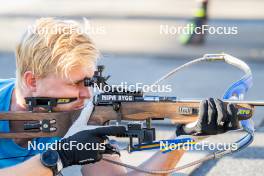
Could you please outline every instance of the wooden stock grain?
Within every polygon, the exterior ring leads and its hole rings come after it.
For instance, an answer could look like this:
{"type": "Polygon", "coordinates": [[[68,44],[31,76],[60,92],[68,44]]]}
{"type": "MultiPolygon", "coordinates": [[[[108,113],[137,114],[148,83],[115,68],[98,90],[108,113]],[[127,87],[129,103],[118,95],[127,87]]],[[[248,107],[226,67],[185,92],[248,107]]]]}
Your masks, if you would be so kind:
{"type": "MultiPolygon", "coordinates": [[[[94,112],[92,114],[88,123],[91,124],[103,124],[108,121],[113,120],[118,120],[121,116],[121,120],[137,121],[149,119],[162,119],[166,118],[171,119],[172,123],[184,124],[196,121],[198,118],[198,111],[200,102],[122,102],[119,111],[115,111],[112,106],[95,106],[94,112]],[[188,113],[190,109],[192,113],[188,113]]],[[[42,113],[20,112],[14,112],[0,113],[0,120],[7,120],[19,121],[32,120],[51,119],[55,119],[57,122],[55,126],[58,131],[46,133],[42,132],[30,132],[26,133],[22,129],[19,134],[19,129],[10,131],[12,133],[0,133],[0,138],[27,138],[38,137],[57,136],[61,137],[64,136],[69,128],[79,115],[80,111],[75,111],[71,112],[62,112],[42,113]]],[[[248,114],[239,116],[239,120],[245,120],[252,117],[254,108],[254,106],[247,104],[236,104],[237,107],[241,109],[245,109],[248,114]]]]}
{"type": "MultiPolygon", "coordinates": [[[[154,119],[166,118],[171,119],[172,123],[179,124],[185,124],[196,121],[198,117],[199,107],[200,103],[198,102],[187,103],[183,102],[179,102],[175,103],[171,102],[143,102],[131,103],[127,102],[121,104],[120,111],[123,120],[136,120],[136,121],[149,119],[150,118],[154,119]],[[183,108],[189,108],[196,112],[191,114],[182,114],[180,110],[183,108]]],[[[95,110],[90,119],[92,122],[102,124],[109,120],[117,120],[118,116],[116,111],[114,111],[112,106],[95,106],[95,110]]],[[[237,108],[242,108],[251,109],[250,113],[247,117],[239,116],[239,120],[245,120],[252,117],[254,107],[250,105],[246,104],[236,104],[237,108]]]]}
{"type": "Polygon", "coordinates": [[[7,120],[12,121],[16,123],[20,123],[21,127],[16,129],[10,129],[10,133],[0,132],[0,138],[25,138],[46,137],[53,137],[51,136],[63,137],[66,133],[75,120],[79,117],[80,111],[73,111],[69,112],[58,112],[46,113],[48,112],[42,113],[22,112],[6,112],[0,113],[0,120],[7,120]],[[51,125],[57,128],[58,129],[54,132],[28,132],[23,130],[23,123],[25,120],[28,121],[34,121],[43,120],[41,119],[51,120],[55,119],[57,124],[51,125]],[[22,121],[22,126],[21,124],[22,121]]]}
{"type": "MultiPolygon", "coordinates": [[[[199,105],[199,103],[179,103],[181,104],[170,102],[172,103],[164,102],[142,102],[132,103],[126,102],[121,104],[120,111],[122,118],[122,120],[136,120],[134,121],[145,120],[150,118],[154,119],[167,118],[171,119],[175,123],[187,123],[195,121],[197,118],[197,114],[195,115],[183,115],[179,113],[179,107],[189,107],[197,109],[199,105]]],[[[95,106],[95,110],[91,118],[90,118],[92,122],[100,123],[101,124],[109,120],[115,120],[119,117],[118,116],[116,112],[113,108],[112,106],[95,106]]]]}

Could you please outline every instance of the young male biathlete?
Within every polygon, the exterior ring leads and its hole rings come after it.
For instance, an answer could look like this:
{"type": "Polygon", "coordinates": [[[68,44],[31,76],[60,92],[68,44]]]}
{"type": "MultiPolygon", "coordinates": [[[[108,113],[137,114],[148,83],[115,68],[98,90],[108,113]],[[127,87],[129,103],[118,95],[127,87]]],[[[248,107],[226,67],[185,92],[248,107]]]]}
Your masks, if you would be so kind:
{"type": "MultiPolygon", "coordinates": [[[[79,33],[80,27],[76,22],[62,20],[51,18],[42,18],[37,20],[35,25],[31,26],[22,37],[16,48],[16,78],[12,79],[0,80],[0,111],[4,112],[11,111],[26,111],[28,107],[25,102],[24,97],[63,97],[68,98],[77,97],[77,100],[67,104],[60,104],[53,108],[53,111],[69,111],[83,108],[85,100],[93,97],[91,89],[84,86],[83,82],[84,78],[91,78],[95,70],[98,52],[96,47],[87,34],[79,33]]],[[[82,170],[82,174],[88,176],[98,175],[102,176],[107,175],[146,175],[146,174],[134,171],[128,172],[124,167],[111,164],[101,160],[103,151],[99,149],[93,150],[79,150],[74,146],[70,151],[63,148],[51,149],[43,151],[37,150],[28,150],[27,145],[29,141],[43,144],[53,142],[58,138],[38,138],[36,139],[0,139],[0,176],[12,175],[19,176],[48,176],[57,175],[62,169],[72,165],[83,165],[82,170]]],[[[190,128],[182,126],[176,130],[176,134],[189,134],[200,133],[212,135],[226,131],[230,128],[238,128],[238,121],[236,115],[237,110],[233,105],[224,106],[223,102],[217,99],[210,98],[202,102],[200,108],[199,119],[194,127],[190,128]]],[[[110,126],[108,127],[102,127],[91,130],[83,130],[63,139],[55,144],[58,145],[70,144],[71,140],[83,144],[90,143],[99,144],[104,142],[105,136],[121,134],[125,131],[125,127],[119,126],[110,126]]],[[[184,153],[184,150],[177,150],[164,154],[158,152],[140,166],[145,168],[155,170],[162,169],[162,170],[174,168],[184,153]]],[[[8,121],[0,121],[0,132],[6,132],[17,128],[17,124],[13,124],[8,121]]],[[[111,155],[107,157],[113,160],[120,161],[119,155],[111,155]]]]}

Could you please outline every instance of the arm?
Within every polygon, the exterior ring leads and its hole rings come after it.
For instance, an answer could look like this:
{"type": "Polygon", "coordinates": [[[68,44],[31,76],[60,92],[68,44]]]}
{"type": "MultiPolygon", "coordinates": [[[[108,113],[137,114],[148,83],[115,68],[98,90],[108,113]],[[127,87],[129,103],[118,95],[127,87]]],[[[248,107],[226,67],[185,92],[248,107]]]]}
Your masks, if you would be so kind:
{"type": "MultiPolygon", "coordinates": [[[[140,176],[144,176],[147,174],[142,172],[132,171],[127,173],[127,169],[122,166],[112,164],[105,161],[101,161],[91,165],[84,165],[82,168],[82,174],[85,176],[95,176],[99,175],[110,176],[119,175],[140,176]]],[[[150,158],[139,166],[139,167],[148,169],[149,170],[166,170],[174,168],[177,164],[183,155],[184,154],[184,150],[175,150],[166,154],[160,153],[162,152],[157,152],[150,158]]],[[[111,156],[111,159],[117,161],[122,162],[118,156],[119,155],[112,155],[107,157],[110,158],[111,156]]]]}
{"type": "Polygon", "coordinates": [[[36,155],[30,159],[18,165],[10,167],[3,169],[0,170],[0,176],[8,176],[6,175],[13,176],[37,176],[35,175],[42,176],[52,176],[52,171],[48,168],[43,166],[40,161],[40,155],[36,155]]]}
{"type": "MultiPolygon", "coordinates": [[[[204,134],[209,135],[213,135],[224,132],[228,131],[230,129],[235,129],[239,128],[239,124],[237,114],[237,110],[234,105],[230,104],[229,103],[226,107],[221,100],[210,98],[208,100],[204,100],[200,105],[199,110],[199,117],[197,122],[195,126],[191,128],[186,128],[188,127],[180,126],[183,128],[177,128],[176,134],[180,135],[183,134],[188,134],[190,135],[196,133],[204,134]],[[221,122],[225,123],[223,126],[221,122]]],[[[147,161],[140,166],[146,168],[153,170],[165,170],[174,168],[177,164],[184,153],[184,150],[175,150],[163,155],[161,152],[158,152],[147,161]]],[[[145,174],[132,171],[128,175],[137,175],[135,176],[146,175],[145,174]]]]}
{"type": "MultiPolygon", "coordinates": [[[[87,130],[81,131],[67,138],[65,138],[57,143],[57,152],[62,163],[63,168],[73,165],[80,165],[98,162],[102,158],[102,154],[104,153],[106,149],[96,147],[96,149],[91,148],[86,150],[85,145],[88,144],[87,147],[93,144],[96,146],[103,144],[106,134],[115,135],[121,134],[125,131],[124,127],[111,126],[113,127],[104,127],[98,128],[91,130],[87,130]],[[71,145],[73,141],[74,142],[85,146],[80,149],[77,148],[77,145],[71,145]]],[[[52,176],[53,174],[50,168],[44,166],[41,162],[40,158],[40,154],[39,154],[26,161],[25,162],[15,166],[0,170],[0,176],[7,176],[5,175],[14,176],[33,176],[37,175],[42,176],[52,176]]],[[[50,151],[52,149],[47,149],[49,150],[43,152],[44,154],[50,151]]],[[[44,156],[54,158],[52,155],[48,155],[44,156]]],[[[57,162],[53,158],[52,162],[53,161],[57,162]]]]}
{"type": "MultiPolygon", "coordinates": [[[[81,170],[83,175],[86,176],[96,176],[100,175],[107,176],[116,176],[127,175],[127,171],[124,167],[112,164],[102,160],[94,164],[83,165],[82,170],[81,170]]],[[[107,156],[105,155],[104,157],[115,161],[122,162],[118,155],[113,155],[107,156]]]]}
{"type": "MultiPolygon", "coordinates": [[[[122,167],[123,166],[114,165],[105,161],[100,161],[100,162],[90,165],[86,165],[82,167],[82,174],[85,176],[95,176],[99,175],[110,176],[119,175],[119,176],[123,175],[136,176],[145,176],[146,174],[141,172],[133,171],[127,173],[127,172],[126,168],[122,167]]],[[[174,168],[177,164],[184,153],[184,150],[174,150],[174,151],[164,154],[160,152],[158,152],[150,158],[145,162],[140,165],[139,167],[144,168],[151,170],[166,170],[174,168]]],[[[121,162],[120,158],[116,155],[117,156],[108,156],[113,160],[121,162]]]]}
{"type": "MultiPolygon", "coordinates": [[[[212,135],[227,131],[229,129],[237,129],[239,125],[237,115],[237,109],[229,103],[226,108],[224,103],[218,99],[214,99],[210,98],[211,99],[205,100],[201,103],[199,111],[199,117],[197,122],[195,126],[191,128],[183,126],[177,129],[176,133],[179,135],[184,134],[192,134],[197,133],[209,135],[212,135]],[[225,122],[223,126],[221,122],[225,122]]],[[[145,168],[151,170],[166,170],[174,168],[177,164],[184,153],[184,150],[175,150],[163,155],[161,152],[158,152],[145,162],[138,167],[145,168]]],[[[133,171],[126,173],[123,167],[111,164],[112,163],[99,162],[95,167],[85,166],[83,169],[83,174],[86,175],[90,174],[93,175],[105,175],[109,169],[101,169],[104,168],[110,168],[114,167],[115,169],[112,173],[112,171],[107,175],[128,175],[132,176],[134,175],[139,176],[147,174],[141,172],[133,171]]]]}
{"type": "MultiPolygon", "coordinates": [[[[184,154],[184,150],[175,150],[165,154],[161,153],[160,151],[158,152],[145,162],[140,165],[139,167],[148,169],[149,170],[166,170],[170,169],[175,168],[177,164],[183,155],[184,154]]],[[[143,176],[147,175],[147,174],[140,172],[134,171],[132,171],[127,174],[130,176],[143,176]]],[[[161,174],[164,175],[170,175],[168,174],[161,174]]]]}

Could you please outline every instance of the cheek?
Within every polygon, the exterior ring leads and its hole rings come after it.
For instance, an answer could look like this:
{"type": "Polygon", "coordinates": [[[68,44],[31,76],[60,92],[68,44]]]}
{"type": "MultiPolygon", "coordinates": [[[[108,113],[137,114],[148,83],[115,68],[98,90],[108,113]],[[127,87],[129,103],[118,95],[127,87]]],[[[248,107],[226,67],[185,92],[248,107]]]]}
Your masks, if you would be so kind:
{"type": "Polygon", "coordinates": [[[41,84],[38,86],[37,87],[37,91],[35,96],[50,97],[78,97],[79,92],[78,89],[73,86],[67,85],[58,84],[54,83],[56,84],[41,84]]]}

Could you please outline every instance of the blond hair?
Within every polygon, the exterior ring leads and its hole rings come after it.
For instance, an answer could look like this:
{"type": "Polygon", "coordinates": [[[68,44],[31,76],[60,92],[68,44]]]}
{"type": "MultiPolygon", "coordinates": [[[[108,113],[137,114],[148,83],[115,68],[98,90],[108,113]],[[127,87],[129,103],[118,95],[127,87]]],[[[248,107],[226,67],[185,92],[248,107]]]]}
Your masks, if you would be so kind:
{"type": "Polygon", "coordinates": [[[61,77],[68,77],[69,72],[74,68],[78,67],[87,68],[95,67],[96,63],[99,53],[97,49],[91,39],[84,33],[80,33],[81,26],[77,23],[73,21],[69,21],[56,19],[52,18],[42,18],[37,20],[35,25],[29,27],[18,44],[16,48],[16,73],[17,81],[16,83],[18,88],[22,88],[24,84],[23,80],[23,76],[26,71],[32,71],[35,76],[42,78],[46,76],[51,73],[53,73],[61,77]]]}

